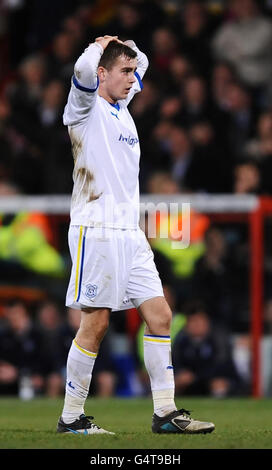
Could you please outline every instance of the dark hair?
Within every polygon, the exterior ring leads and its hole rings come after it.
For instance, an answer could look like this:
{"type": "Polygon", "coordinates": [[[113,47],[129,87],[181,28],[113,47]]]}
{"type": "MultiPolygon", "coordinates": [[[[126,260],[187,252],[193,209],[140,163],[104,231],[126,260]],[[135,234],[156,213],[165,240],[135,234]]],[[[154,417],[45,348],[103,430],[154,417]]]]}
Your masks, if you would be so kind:
{"type": "Polygon", "coordinates": [[[116,41],[111,41],[105,49],[101,57],[99,64],[99,66],[102,66],[108,70],[110,70],[113,66],[117,58],[123,55],[131,59],[133,59],[137,57],[137,53],[132,49],[128,46],[124,44],[122,44],[116,41]]]}

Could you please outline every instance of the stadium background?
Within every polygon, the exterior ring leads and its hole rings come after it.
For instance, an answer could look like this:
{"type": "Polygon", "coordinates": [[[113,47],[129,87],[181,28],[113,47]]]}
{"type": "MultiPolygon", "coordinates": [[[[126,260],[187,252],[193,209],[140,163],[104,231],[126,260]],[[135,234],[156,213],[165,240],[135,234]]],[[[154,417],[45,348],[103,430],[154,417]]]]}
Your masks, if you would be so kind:
{"type": "MultiPolygon", "coordinates": [[[[149,58],[150,66],[144,80],[144,89],[132,102],[130,109],[137,126],[142,150],[140,182],[142,194],[151,196],[159,193],[176,198],[184,194],[203,195],[242,195],[271,196],[272,134],[272,17],[272,5],[269,0],[255,3],[251,0],[217,1],[83,1],[3,0],[0,4],[0,193],[0,197],[71,194],[73,161],[67,130],[62,123],[62,114],[76,58],[95,37],[106,34],[118,34],[121,39],[133,38],[149,58]]],[[[151,240],[166,296],[174,312],[172,339],[177,391],[179,395],[203,395],[217,397],[246,396],[252,393],[252,371],[249,267],[250,249],[248,227],[243,218],[218,218],[194,210],[191,217],[191,244],[187,250],[171,250],[170,241],[151,240]]],[[[0,394],[18,396],[25,399],[35,396],[62,397],[64,386],[66,357],[79,320],[79,312],[63,307],[70,266],[67,242],[68,215],[57,216],[20,210],[16,213],[0,213],[0,394]]],[[[143,365],[140,341],[142,326],[135,311],[113,314],[110,329],[103,342],[95,368],[91,393],[100,396],[148,396],[150,392],[147,378],[143,365]]],[[[265,225],[264,283],[262,381],[264,395],[272,395],[271,338],[272,319],[271,262],[271,225],[268,218],[265,225]]]]}

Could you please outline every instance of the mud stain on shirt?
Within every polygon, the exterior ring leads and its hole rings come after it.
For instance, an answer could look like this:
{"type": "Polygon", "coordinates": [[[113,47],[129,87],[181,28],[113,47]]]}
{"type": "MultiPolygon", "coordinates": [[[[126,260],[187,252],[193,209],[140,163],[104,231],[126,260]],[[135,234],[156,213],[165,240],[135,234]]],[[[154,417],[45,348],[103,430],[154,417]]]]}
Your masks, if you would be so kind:
{"type": "Polygon", "coordinates": [[[74,133],[72,129],[70,132],[70,136],[72,152],[72,153],[74,161],[75,164],[78,158],[78,157],[82,150],[82,141],[79,139],[77,137],[74,133]]]}
{"type": "Polygon", "coordinates": [[[83,167],[81,167],[76,170],[76,177],[79,181],[78,182],[78,187],[82,188],[81,189],[81,194],[86,197],[86,202],[91,202],[98,199],[102,194],[102,192],[98,194],[94,191],[94,175],[87,169],[83,167]]]}

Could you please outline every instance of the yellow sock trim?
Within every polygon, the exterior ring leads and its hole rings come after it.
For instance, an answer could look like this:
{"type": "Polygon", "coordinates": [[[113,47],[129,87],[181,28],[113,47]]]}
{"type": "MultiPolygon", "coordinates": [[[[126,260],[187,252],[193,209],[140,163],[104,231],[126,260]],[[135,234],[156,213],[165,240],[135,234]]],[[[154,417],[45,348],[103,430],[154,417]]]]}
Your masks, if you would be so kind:
{"type": "Polygon", "coordinates": [[[161,343],[165,344],[169,344],[171,343],[171,339],[157,339],[151,338],[144,336],[144,341],[151,342],[161,343]]]}
{"type": "Polygon", "coordinates": [[[74,345],[83,353],[90,357],[96,358],[97,357],[97,353],[95,353],[88,351],[85,349],[80,347],[74,339],[73,341],[74,345]]]}

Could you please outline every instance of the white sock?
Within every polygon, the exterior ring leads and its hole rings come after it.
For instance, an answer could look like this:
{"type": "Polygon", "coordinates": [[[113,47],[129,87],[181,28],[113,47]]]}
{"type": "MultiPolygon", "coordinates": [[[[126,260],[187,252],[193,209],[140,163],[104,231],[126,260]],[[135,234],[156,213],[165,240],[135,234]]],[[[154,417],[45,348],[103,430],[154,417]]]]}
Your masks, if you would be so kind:
{"type": "Polygon", "coordinates": [[[144,335],[144,360],[146,368],[150,378],[154,409],[155,414],[161,417],[166,415],[177,409],[175,404],[174,397],[175,390],[173,369],[172,365],[171,348],[171,340],[170,336],[144,335]]]}
{"type": "Polygon", "coordinates": [[[97,354],[86,350],[78,345],[74,339],[73,341],[68,355],[67,364],[67,373],[64,406],[62,414],[62,418],[65,423],[69,424],[76,420],[80,415],[84,413],[84,406],[89,390],[93,369],[97,354]]]}

